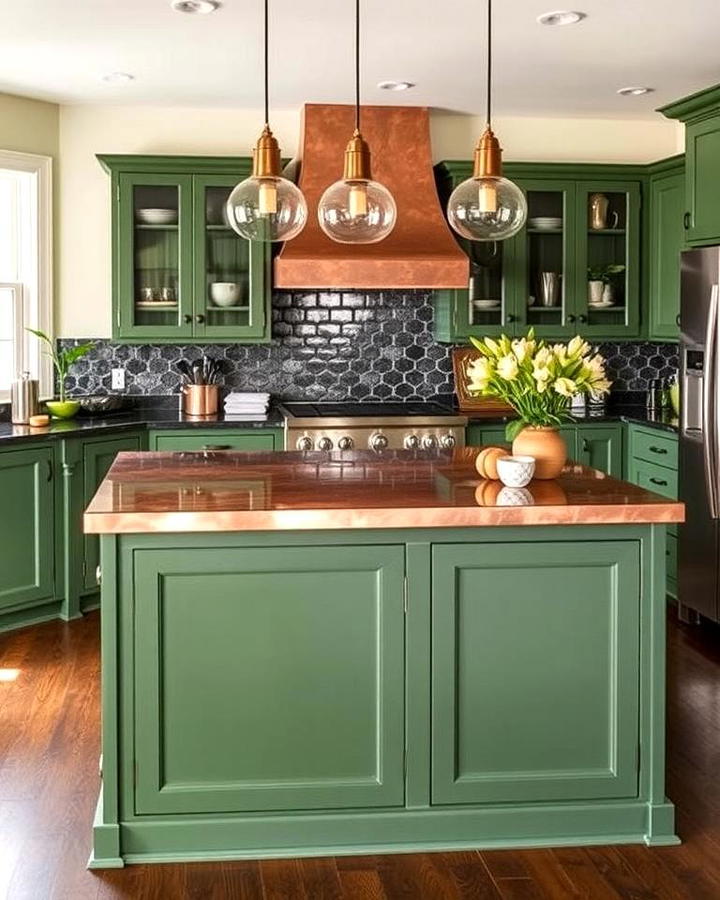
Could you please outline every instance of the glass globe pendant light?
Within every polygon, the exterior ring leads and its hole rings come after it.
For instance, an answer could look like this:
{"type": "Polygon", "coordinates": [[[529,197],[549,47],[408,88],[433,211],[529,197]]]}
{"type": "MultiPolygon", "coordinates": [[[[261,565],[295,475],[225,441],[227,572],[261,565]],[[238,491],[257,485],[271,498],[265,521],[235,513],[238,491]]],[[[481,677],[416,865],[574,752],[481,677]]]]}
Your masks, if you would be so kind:
{"type": "Polygon", "coordinates": [[[318,207],[318,220],[323,232],[335,242],[350,244],[366,244],[380,242],[392,232],[397,218],[397,209],[393,196],[386,187],[372,179],[370,150],[360,131],[360,0],[355,1],[355,130],[345,150],[343,178],[326,189],[321,198],[318,207]]]}
{"type": "Polygon", "coordinates": [[[268,31],[268,0],[264,0],[264,99],[265,125],[254,149],[252,175],[237,185],[230,194],[226,206],[227,219],[232,228],[242,237],[252,241],[274,242],[287,241],[297,236],[303,228],[307,219],[307,205],[303,194],[295,184],[281,175],[281,155],[279,145],[269,126],[268,31]]]}
{"type": "Polygon", "coordinates": [[[527,201],[522,191],[511,181],[502,176],[502,151],[491,126],[492,50],[491,30],[492,18],[492,0],[487,0],[487,72],[486,127],[475,148],[473,176],[457,186],[449,198],[447,212],[450,225],[463,238],[476,241],[499,241],[513,236],[524,226],[527,216],[527,201]]]}

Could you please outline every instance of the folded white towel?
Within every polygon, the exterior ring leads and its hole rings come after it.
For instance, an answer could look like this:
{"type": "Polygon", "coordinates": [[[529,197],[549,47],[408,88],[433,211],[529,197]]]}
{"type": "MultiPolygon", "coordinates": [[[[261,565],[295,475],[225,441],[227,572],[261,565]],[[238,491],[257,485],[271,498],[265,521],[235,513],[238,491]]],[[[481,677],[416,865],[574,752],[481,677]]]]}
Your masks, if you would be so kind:
{"type": "Polygon", "coordinates": [[[266,413],[264,414],[259,413],[257,414],[242,414],[226,413],[223,420],[228,421],[266,421],[268,417],[266,413]]]}
{"type": "Polygon", "coordinates": [[[230,400],[237,401],[246,401],[269,402],[271,394],[262,392],[230,392],[226,398],[226,402],[230,400]]]}

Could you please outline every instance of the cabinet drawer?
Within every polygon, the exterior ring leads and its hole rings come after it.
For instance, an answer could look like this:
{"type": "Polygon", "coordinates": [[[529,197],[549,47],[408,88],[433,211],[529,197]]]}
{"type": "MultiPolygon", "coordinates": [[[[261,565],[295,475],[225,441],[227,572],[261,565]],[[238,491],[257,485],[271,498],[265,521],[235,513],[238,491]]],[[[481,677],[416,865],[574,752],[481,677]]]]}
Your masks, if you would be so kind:
{"type": "Polygon", "coordinates": [[[633,458],[631,464],[630,481],[646,489],[672,499],[677,499],[677,472],[644,460],[633,458]]]}
{"type": "Polygon", "coordinates": [[[244,451],[252,451],[282,449],[282,438],[280,430],[237,430],[217,429],[206,431],[187,430],[180,432],[167,431],[153,432],[150,437],[150,449],[160,451],[180,451],[223,450],[228,449],[244,451]]]}
{"type": "Polygon", "coordinates": [[[632,457],[673,469],[677,469],[678,459],[678,445],[676,437],[644,430],[632,429],[631,436],[631,453],[632,457]]]}

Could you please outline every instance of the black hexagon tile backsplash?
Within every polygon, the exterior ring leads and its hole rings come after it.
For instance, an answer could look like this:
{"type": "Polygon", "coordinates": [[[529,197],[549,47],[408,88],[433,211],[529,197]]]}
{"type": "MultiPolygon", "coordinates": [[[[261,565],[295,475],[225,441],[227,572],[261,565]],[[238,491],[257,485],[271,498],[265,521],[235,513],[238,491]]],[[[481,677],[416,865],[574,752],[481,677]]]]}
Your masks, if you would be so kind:
{"type": "MultiPolygon", "coordinates": [[[[120,345],[101,339],[88,356],[75,363],[66,385],[71,394],[110,393],[112,368],[125,368],[127,393],[138,395],[177,394],[181,381],[176,362],[199,358],[203,353],[222,361],[224,386],[233,390],[266,391],[287,400],[424,400],[452,392],[451,347],[434,340],[432,293],[428,291],[387,291],[367,293],[278,293],[273,297],[272,322],[273,341],[267,344],[159,345],[120,345]]],[[[598,347],[606,358],[616,391],[646,391],[653,378],[670,378],[678,368],[677,345],[646,342],[604,343],[598,347]]],[[[72,345],[85,339],[60,339],[60,346],[72,345]]]]}

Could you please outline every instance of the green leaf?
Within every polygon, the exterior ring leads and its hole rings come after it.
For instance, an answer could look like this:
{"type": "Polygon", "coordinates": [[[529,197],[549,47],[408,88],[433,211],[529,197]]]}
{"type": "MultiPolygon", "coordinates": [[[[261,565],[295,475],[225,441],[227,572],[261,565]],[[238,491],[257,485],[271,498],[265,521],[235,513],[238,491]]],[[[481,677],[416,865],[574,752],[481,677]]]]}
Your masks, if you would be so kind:
{"type": "Polygon", "coordinates": [[[42,331],[37,329],[26,327],[25,330],[26,330],[53,347],[53,342],[49,336],[42,331]]]}
{"type": "Polygon", "coordinates": [[[63,360],[66,367],[68,367],[76,361],[86,355],[94,346],[94,342],[88,342],[84,344],[64,350],[60,355],[63,360]]]}
{"type": "Polygon", "coordinates": [[[512,443],[521,431],[526,427],[527,423],[524,419],[520,418],[507,423],[505,431],[506,440],[512,443]]]}

